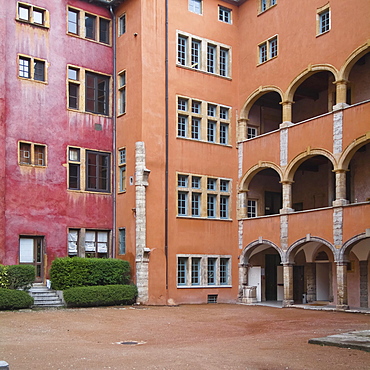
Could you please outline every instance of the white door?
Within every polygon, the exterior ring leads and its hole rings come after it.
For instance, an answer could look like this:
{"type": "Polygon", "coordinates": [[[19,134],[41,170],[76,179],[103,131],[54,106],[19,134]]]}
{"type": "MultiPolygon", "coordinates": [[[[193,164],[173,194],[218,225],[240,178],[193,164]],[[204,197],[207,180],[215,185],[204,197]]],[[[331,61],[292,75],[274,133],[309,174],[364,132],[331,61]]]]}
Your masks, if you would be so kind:
{"type": "Polygon", "coordinates": [[[316,300],[319,301],[328,301],[329,299],[330,292],[329,291],[329,271],[330,263],[316,263],[316,300]]]}
{"type": "Polygon", "coordinates": [[[257,299],[258,302],[261,302],[261,267],[259,266],[255,266],[257,267],[249,267],[248,272],[248,285],[251,286],[255,286],[257,287],[256,291],[257,299]]]}

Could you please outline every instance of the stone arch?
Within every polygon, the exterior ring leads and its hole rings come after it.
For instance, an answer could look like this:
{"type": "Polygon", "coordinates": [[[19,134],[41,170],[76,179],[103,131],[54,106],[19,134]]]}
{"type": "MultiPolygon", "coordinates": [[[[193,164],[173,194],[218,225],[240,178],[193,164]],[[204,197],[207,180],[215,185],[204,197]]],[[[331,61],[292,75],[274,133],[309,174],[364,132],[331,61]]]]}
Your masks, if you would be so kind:
{"type": "Polygon", "coordinates": [[[369,39],[366,43],[360,46],[350,54],[350,55],[346,60],[339,72],[338,79],[341,80],[347,81],[349,79],[349,75],[354,64],[362,57],[369,52],[370,52],[370,41],[369,39]]]}
{"type": "Polygon", "coordinates": [[[243,250],[243,251],[241,255],[241,260],[240,262],[244,265],[248,265],[249,261],[249,255],[259,246],[264,244],[275,249],[278,253],[279,254],[282,261],[283,261],[284,255],[284,251],[280,248],[274,243],[268,240],[264,239],[258,239],[248,244],[243,250]]]}
{"type": "Polygon", "coordinates": [[[265,169],[270,168],[276,171],[280,177],[281,180],[282,178],[282,172],[281,167],[272,162],[266,161],[260,161],[259,163],[249,169],[244,175],[241,179],[240,182],[239,191],[242,192],[248,191],[248,188],[251,181],[256,174],[261,171],[265,169]]]}
{"type": "Polygon", "coordinates": [[[338,168],[337,161],[331,152],[325,149],[321,149],[319,148],[315,149],[307,148],[307,150],[301,153],[294,158],[288,165],[284,173],[283,181],[293,182],[294,175],[297,169],[303,162],[311,157],[319,155],[326,157],[332,164],[335,171],[338,168]]]}
{"type": "MultiPolygon", "coordinates": [[[[360,242],[365,240],[366,239],[370,239],[370,237],[365,234],[367,233],[361,233],[351,238],[344,243],[339,251],[338,256],[340,262],[344,262],[348,261],[348,257],[349,253],[354,246],[360,242]]],[[[366,252],[368,253],[368,258],[370,252],[366,252]]]]}
{"type": "Polygon", "coordinates": [[[294,95],[297,89],[303,82],[314,74],[320,72],[327,71],[332,73],[336,82],[338,79],[338,70],[333,66],[329,64],[316,64],[314,65],[310,65],[303,71],[299,75],[295,77],[288,87],[285,94],[284,93],[285,98],[284,100],[293,102],[294,95]]]}
{"type": "Polygon", "coordinates": [[[334,261],[337,261],[339,257],[338,256],[339,252],[338,251],[334,246],[334,245],[322,238],[314,236],[307,236],[304,238],[302,238],[296,241],[292,244],[289,247],[286,252],[285,257],[284,263],[293,263],[294,261],[295,254],[294,252],[296,251],[302,246],[308,243],[312,242],[316,242],[324,245],[328,247],[332,252],[334,257],[334,261]]]}
{"type": "Polygon", "coordinates": [[[352,158],[359,148],[369,143],[370,143],[370,132],[356,139],[348,145],[344,151],[342,153],[338,161],[338,169],[347,170],[350,162],[352,158]]]}
{"type": "Polygon", "coordinates": [[[249,95],[249,96],[245,102],[241,110],[240,117],[240,119],[248,119],[250,109],[259,98],[264,95],[271,92],[275,92],[279,94],[282,100],[283,98],[283,93],[281,89],[276,86],[272,85],[269,85],[265,86],[261,86],[249,95]]]}

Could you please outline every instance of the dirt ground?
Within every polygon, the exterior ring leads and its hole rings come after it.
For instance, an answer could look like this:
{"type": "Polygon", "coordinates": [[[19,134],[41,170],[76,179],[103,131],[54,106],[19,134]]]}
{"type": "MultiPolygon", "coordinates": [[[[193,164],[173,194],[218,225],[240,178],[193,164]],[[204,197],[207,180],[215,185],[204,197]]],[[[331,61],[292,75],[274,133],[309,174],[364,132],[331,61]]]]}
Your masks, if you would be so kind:
{"type": "Polygon", "coordinates": [[[122,307],[46,310],[38,311],[0,312],[0,360],[9,362],[10,370],[78,369],[267,369],[370,369],[370,353],[357,350],[308,344],[308,339],[349,331],[370,329],[370,315],[255,306],[215,304],[211,305],[187,305],[175,307],[122,307]],[[134,341],[142,344],[136,345],[118,343],[134,341]]]}

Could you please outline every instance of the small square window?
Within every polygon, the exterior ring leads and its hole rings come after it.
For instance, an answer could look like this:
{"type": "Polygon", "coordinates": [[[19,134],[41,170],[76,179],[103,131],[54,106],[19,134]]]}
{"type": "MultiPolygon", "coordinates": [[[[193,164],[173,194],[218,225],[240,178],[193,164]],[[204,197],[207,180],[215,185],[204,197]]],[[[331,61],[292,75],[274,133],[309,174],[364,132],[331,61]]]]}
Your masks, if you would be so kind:
{"type": "Polygon", "coordinates": [[[208,116],[215,117],[216,117],[216,106],[212,104],[208,104],[207,112],[208,116]]]}
{"type": "Polygon", "coordinates": [[[68,79],[76,81],[80,80],[79,79],[79,70],[76,68],[69,67],[68,70],[68,79]]]}
{"type": "Polygon", "coordinates": [[[20,19],[26,21],[30,21],[30,7],[23,4],[19,4],[18,9],[19,20],[20,19]]]}
{"type": "Polygon", "coordinates": [[[201,113],[201,103],[198,101],[192,101],[192,113],[199,114],[201,113]]]}
{"type": "Polygon", "coordinates": [[[40,9],[35,9],[34,7],[33,12],[33,21],[35,24],[42,25],[44,24],[44,15],[45,11],[40,9]]]}
{"type": "Polygon", "coordinates": [[[220,107],[220,118],[224,120],[228,120],[229,118],[229,108],[224,107],[220,107]]]}
{"type": "Polygon", "coordinates": [[[34,79],[40,81],[45,81],[45,63],[44,61],[36,60],[34,62],[34,79]]]}
{"type": "Polygon", "coordinates": [[[213,178],[207,178],[207,189],[209,190],[213,190],[214,192],[217,188],[217,180],[213,178]]]}
{"type": "Polygon", "coordinates": [[[192,176],[192,188],[196,189],[200,189],[201,185],[201,178],[197,176],[192,176]]]}
{"type": "Polygon", "coordinates": [[[189,8],[188,6],[189,11],[190,11],[197,14],[202,14],[202,0],[189,0],[189,8]]]}
{"type": "Polygon", "coordinates": [[[89,39],[94,40],[96,39],[96,16],[94,16],[90,14],[86,14],[85,17],[85,37],[89,39]]]}
{"type": "Polygon", "coordinates": [[[223,192],[229,192],[229,180],[220,180],[220,191],[223,192]]]}
{"type": "Polygon", "coordinates": [[[30,63],[30,58],[24,57],[19,57],[19,77],[27,78],[31,78],[30,63]]]}
{"type": "Polygon", "coordinates": [[[69,148],[69,161],[73,161],[78,162],[80,161],[80,149],[78,148],[69,148]]]}
{"type": "Polygon", "coordinates": [[[69,9],[68,12],[68,32],[73,34],[78,35],[79,33],[79,11],[74,9],[69,9]]]}
{"type": "Polygon", "coordinates": [[[178,175],[178,187],[186,187],[184,188],[188,187],[188,176],[186,175],[178,175]]]}
{"type": "Polygon", "coordinates": [[[255,200],[248,200],[247,203],[247,217],[249,218],[253,218],[257,217],[257,201],[255,200]]]}
{"type": "Polygon", "coordinates": [[[185,111],[189,110],[188,109],[188,101],[187,99],[179,98],[178,99],[178,110],[185,111]]]}
{"type": "Polygon", "coordinates": [[[258,135],[258,131],[256,127],[247,127],[247,139],[250,139],[256,137],[258,135]]]}
{"type": "Polygon", "coordinates": [[[226,23],[231,23],[231,9],[226,8],[222,6],[219,6],[219,20],[226,23]]]}
{"type": "Polygon", "coordinates": [[[126,162],[126,149],[124,148],[119,150],[119,165],[125,164],[126,162]]]}

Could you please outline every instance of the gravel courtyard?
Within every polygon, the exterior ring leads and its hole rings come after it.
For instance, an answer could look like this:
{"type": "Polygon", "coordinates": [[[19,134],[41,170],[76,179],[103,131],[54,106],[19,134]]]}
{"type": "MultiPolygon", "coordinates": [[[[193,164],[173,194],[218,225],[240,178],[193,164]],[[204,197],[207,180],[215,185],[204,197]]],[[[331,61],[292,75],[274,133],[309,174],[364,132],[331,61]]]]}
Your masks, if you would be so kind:
{"type": "Polygon", "coordinates": [[[211,305],[187,305],[175,307],[119,307],[53,310],[8,312],[0,312],[0,359],[9,362],[10,370],[77,369],[337,369],[370,369],[370,353],[357,350],[308,344],[308,339],[349,331],[370,329],[370,315],[254,306],[215,304],[211,305]],[[138,342],[138,344],[121,344],[121,342],[138,342]]]}

